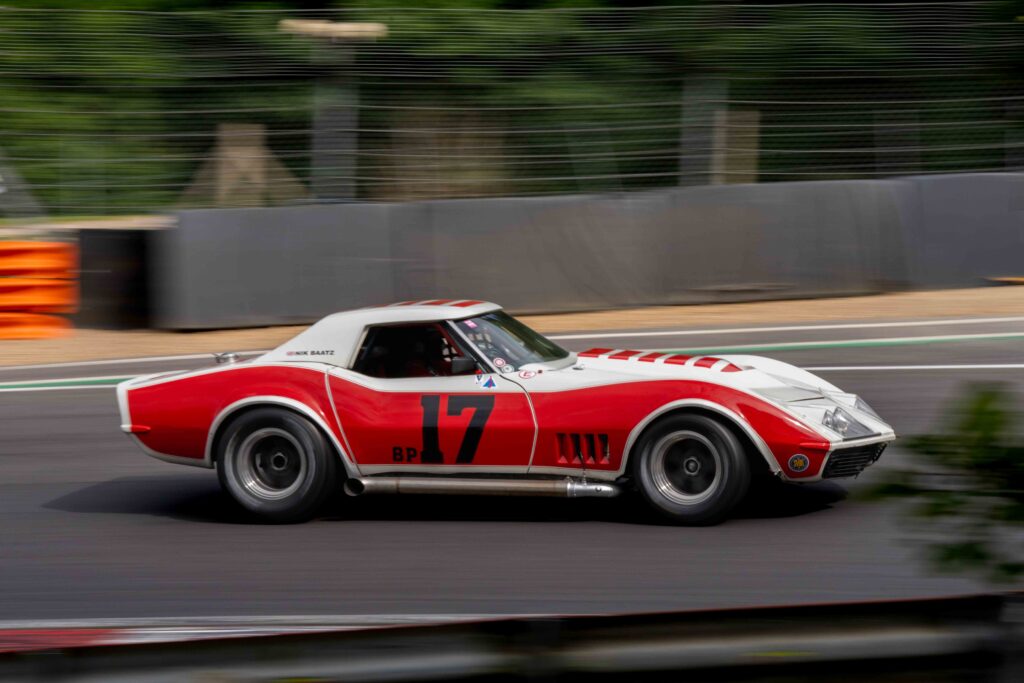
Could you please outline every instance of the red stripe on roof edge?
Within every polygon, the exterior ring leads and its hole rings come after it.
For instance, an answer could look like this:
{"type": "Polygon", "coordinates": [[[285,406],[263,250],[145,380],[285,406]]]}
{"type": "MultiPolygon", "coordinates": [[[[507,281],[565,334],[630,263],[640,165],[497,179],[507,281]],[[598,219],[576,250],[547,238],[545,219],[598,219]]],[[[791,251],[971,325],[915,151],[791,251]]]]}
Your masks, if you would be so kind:
{"type": "Polygon", "coordinates": [[[642,351],[628,350],[622,350],[608,357],[611,359],[615,359],[620,360],[627,359],[640,354],[642,351]]]}

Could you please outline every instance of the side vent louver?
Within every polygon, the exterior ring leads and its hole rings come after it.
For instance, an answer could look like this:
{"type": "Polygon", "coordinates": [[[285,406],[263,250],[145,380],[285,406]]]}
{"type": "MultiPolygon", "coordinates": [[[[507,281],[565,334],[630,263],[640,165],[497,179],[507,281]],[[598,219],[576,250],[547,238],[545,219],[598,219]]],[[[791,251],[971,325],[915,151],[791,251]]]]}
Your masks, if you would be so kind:
{"type": "Polygon", "coordinates": [[[607,434],[582,433],[557,433],[558,464],[578,465],[585,464],[601,465],[610,464],[609,438],[607,434]]]}

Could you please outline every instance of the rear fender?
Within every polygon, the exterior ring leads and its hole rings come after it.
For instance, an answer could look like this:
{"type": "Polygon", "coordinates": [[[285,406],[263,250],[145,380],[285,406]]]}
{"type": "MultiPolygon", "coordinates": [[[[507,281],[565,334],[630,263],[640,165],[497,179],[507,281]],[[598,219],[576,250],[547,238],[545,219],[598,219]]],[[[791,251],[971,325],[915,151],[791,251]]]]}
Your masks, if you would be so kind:
{"type": "Polygon", "coordinates": [[[333,410],[325,386],[327,376],[321,364],[252,364],[225,366],[184,373],[170,373],[142,377],[119,384],[117,391],[123,431],[127,432],[149,456],[170,462],[208,468],[215,466],[215,440],[218,432],[232,415],[257,405],[274,406],[291,411],[308,419],[324,433],[340,457],[347,473],[359,472],[351,462],[343,433],[330,422],[333,410]]]}
{"type": "Polygon", "coordinates": [[[328,438],[342,462],[347,476],[354,477],[360,476],[358,469],[351,460],[346,450],[323,419],[307,405],[298,400],[277,396],[268,395],[248,397],[237,401],[224,408],[216,417],[212,423],[208,435],[203,462],[205,467],[214,467],[216,438],[221,427],[228,419],[244,410],[260,406],[282,407],[302,415],[314,423],[328,438]]]}

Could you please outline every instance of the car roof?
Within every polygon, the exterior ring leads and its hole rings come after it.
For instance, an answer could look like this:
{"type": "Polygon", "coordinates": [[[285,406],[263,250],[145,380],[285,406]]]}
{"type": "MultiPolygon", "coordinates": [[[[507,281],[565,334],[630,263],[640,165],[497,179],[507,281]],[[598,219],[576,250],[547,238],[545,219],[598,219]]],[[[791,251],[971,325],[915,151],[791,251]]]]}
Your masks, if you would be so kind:
{"type": "Polygon", "coordinates": [[[405,301],[364,308],[344,313],[356,313],[369,310],[387,309],[386,313],[401,315],[401,311],[416,310],[441,319],[458,319],[476,315],[482,312],[499,309],[498,305],[487,301],[467,299],[430,299],[418,301],[405,301]]]}
{"type": "Polygon", "coordinates": [[[349,367],[364,331],[367,326],[465,319],[501,309],[499,305],[481,300],[463,299],[432,299],[417,301],[406,301],[335,313],[325,317],[295,337],[260,357],[260,361],[275,362],[288,362],[311,361],[328,363],[341,367],[349,367]]]}

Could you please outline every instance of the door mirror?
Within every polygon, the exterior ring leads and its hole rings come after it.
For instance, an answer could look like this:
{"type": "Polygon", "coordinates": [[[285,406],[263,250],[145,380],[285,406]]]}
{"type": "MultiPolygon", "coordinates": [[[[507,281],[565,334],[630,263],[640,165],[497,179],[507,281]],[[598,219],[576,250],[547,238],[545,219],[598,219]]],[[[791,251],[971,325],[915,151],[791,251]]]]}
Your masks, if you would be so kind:
{"type": "Polygon", "coordinates": [[[477,363],[473,358],[466,356],[456,356],[451,358],[451,375],[456,376],[476,373],[477,363]]]}

